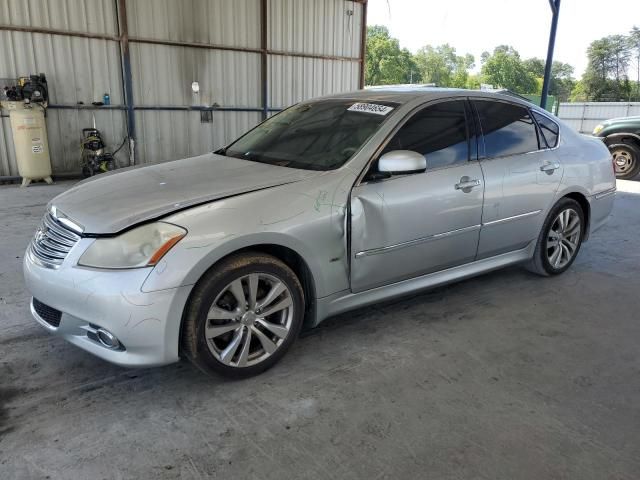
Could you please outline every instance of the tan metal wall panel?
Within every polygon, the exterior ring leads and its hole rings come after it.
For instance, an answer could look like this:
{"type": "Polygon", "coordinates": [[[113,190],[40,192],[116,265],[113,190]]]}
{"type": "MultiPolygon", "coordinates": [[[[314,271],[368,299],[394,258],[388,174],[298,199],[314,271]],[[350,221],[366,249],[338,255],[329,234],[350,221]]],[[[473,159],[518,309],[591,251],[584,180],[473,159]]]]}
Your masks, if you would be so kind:
{"type": "Polygon", "coordinates": [[[260,122],[260,113],[254,112],[213,112],[213,123],[200,123],[200,112],[186,111],[136,111],[136,122],[138,130],[138,156],[137,163],[152,163],[177,159],[206,153],[224,146],[260,122]]]}
{"type": "Polygon", "coordinates": [[[360,56],[361,31],[363,6],[359,3],[342,0],[268,0],[268,21],[269,25],[268,48],[281,51],[333,56],[341,56],[357,58],[360,56]]]}
{"type": "Polygon", "coordinates": [[[44,72],[47,76],[49,87],[50,104],[75,104],[80,101],[89,104],[94,101],[102,101],[103,93],[109,93],[111,97],[111,104],[122,104],[122,83],[121,78],[119,48],[116,42],[106,40],[22,32],[0,31],[0,78],[13,78],[29,74],[44,72]]]}
{"type": "MultiPolygon", "coordinates": [[[[83,128],[89,128],[93,126],[93,118],[95,117],[96,127],[100,130],[109,151],[113,152],[121,143],[126,136],[126,125],[125,112],[121,110],[52,110],[47,111],[47,127],[51,160],[54,173],[74,173],[78,174],[81,172],[80,149],[83,128]]],[[[116,156],[117,165],[121,167],[128,166],[128,152],[126,144],[116,156]]]]}
{"type": "Polygon", "coordinates": [[[46,28],[98,34],[117,35],[117,19],[115,5],[115,0],[1,0],[0,5],[0,23],[16,26],[46,28]]]}
{"type": "Polygon", "coordinates": [[[260,0],[129,0],[127,6],[127,12],[129,20],[129,35],[154,39],[203,43],[241,47],[260,48],[260,0]]]}
{"type": "Polygon", "coordinates": [[[159,45],[132,43],[130,47],[134,88],[134,97],[136,105],[210,105],[217,103],[222,106],[247,107],[260,107],[260,55],[252,53],[159,45]],[[198,81],[201,91],[196,98],[192,93],[191,86],[193,81],[198,81]]]}
{"type": "Polygon", "coordinates": [[[275,108],[284,108],[300,101],[319,96],[348,91],[356,90],[358,84],[359,64],[354,62],[348,62],[337,60],[331,60],[278,56],[270,56],[268,64],[269,71],[270,105],[275,108]]]}
{"type": "MultiPolygon", "coordinates": [[[[260,108],[262,104],[260,77],[260,54],[192,47],[130,42],[135,106],[214,104],[230,107],[260,108]],[[190,88],[193,81],[199,81],[201,92],[195,100],[190,88]]],[[[45,71],[49,80],[51,103],[56,104],[101,101],[104,93],[110,93],[112,105],[123,105],[123,96],[119,44],[113,41],[34,33],[0,31],[0,77],[11,77],[45,71]]],[[[260,48],[260,0],[126,0],[130,36],[157,40],[212,44],[243,48],[260,48]]],[[[268,0],[268,49],[285,52],[356,58],[360,53],[361,4],[343,0],[268,0]]],[[[259,122],[262,114],[255,112],[214,112],[214,123],[200,123],[200,112],[137,110],[137,162],[163,161],[206,152],[227,143],[259,122]]],[[[357,88],[360,64],[356,62],[269,55],[267,77],[269,82],[268,107],[282,108],[304,99],[357,88]]],[[[0,24],[112,35],[117,35],[116,0],[0,0],[0,24]]],[[[79,171],[79,144],[82,127],[91,125],[92,110],[50,110],[47,120],[54,173],[79,171]]],[[[97,110],[96,117],[97,127],[103,132],[111,149],[116,148],[125,134],[125,111],[97,110]]],[[[16,175],[8,119],[2,119],[0,134],[0,175],[16,175]]],[[[125,165],[126,146],[117,159],[125,165]]]]}
{"type": "Polygon", "coordinates": [[[15,151],[12,138],[12,131],[9,117],[3,115],[0,119],[0,175],[13,176],[18,176],[18,171],[15,155],[15,151]]]}
{"type": "MultiPolygon", "coordinates": [[[[47,76],[51,104],[77,105],[78,101],[88,105],[95,101],[102,101],[103,93],[110,93],[112,105],[123,104],[119,49],[118,44],[113,41],[24,32],[0,31],[0,78],[13,78],[31,73],[44,72],[47,76]]],[[[98,123],[98,127],[108,137],[114,136],[113,142],[121,142],[114,137],[122,137],[124,115],[122,111],[104,110],[64,110],[48,109],[47,114],[47,123],[51,160],[54,173],[79,172],[79,144],[81,136],[81,128],[92,126],[91,115],[95,112],[98,123]]],[[[2,122],[2,135],[12,148],[0,149],[0,155],[8,155],[9,161],[0,161],[0,175],[16,175],[18,170],[6,164],[15,165],[10,125],[8,120],[2,122]]]]}

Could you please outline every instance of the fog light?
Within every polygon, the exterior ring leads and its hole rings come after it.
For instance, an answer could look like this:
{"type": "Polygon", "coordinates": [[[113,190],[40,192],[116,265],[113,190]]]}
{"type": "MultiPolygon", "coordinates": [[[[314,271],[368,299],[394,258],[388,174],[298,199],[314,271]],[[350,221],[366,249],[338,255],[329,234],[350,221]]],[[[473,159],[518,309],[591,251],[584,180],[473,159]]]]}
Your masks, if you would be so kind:
{"type": "Polygon", "coordinates": [[[106,347],[110,349],[120,349],[120,343],[116,337],[108,331],[102,328],[97,330],[97,336],[101,344],[106,347]]]}

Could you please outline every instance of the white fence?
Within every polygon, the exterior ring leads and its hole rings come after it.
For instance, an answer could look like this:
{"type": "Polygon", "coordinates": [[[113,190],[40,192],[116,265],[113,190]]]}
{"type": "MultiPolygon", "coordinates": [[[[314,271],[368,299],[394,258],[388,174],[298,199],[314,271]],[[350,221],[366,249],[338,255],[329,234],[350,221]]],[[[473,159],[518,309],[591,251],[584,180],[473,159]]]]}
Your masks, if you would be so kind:
{"type": "Polygon", "coordinates": [[[640,102],[622,103],[624,102],[581,102],[579,103],[560,103],[558,113],[558,117],[581,133],[591,133],[595,126],[607,119],[637,115],[640,115],[640,102]]]}

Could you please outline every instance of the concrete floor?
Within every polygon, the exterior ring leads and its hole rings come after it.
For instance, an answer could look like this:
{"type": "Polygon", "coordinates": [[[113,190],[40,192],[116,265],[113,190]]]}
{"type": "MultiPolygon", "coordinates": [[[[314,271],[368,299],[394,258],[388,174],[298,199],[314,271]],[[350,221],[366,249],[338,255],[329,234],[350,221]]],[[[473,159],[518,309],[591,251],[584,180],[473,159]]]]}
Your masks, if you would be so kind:
{"type": "Polygon", "coordinates": [[[233,382],[208,378],[185,363],[157,369],[127,370],[112,366],[48,334],[31,319],[21,273],[22,254],[50,198],[69,187],[71,183],[0,188],[0,479],[149,479],[153,478],[186,479],[218,478],[239,479],[416,479],[638,479],[640,467],[640,183],[619,182],[619,192],[612,220],[585,245],[572,269],[559,278],[542,279],[515,267],[410,298],[361,310],[333,319],[300,340],[277,367],[257,378],[233,382]]]}

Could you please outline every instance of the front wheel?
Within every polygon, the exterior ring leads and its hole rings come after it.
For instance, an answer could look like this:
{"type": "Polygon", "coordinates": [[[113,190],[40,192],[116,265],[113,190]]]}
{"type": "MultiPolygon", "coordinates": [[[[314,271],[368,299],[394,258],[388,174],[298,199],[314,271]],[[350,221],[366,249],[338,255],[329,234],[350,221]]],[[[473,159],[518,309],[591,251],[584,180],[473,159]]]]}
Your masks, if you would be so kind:
{"type": "Polygon", "coordinates": [[[629,144],[616,144],[609,147],[613,160],[616,177],[620,179],[630,179],[636,176],[640,171],[640,150],[634,146],[629,144]]]}
{"type": "Polygon", "coordinates": [[[258,253],[248,253],[230,257],[210,270],[196,286],[191,296],[185,315],[181,343],[183,353],[198,367],[208,373],[215,372],[230,377],[241,378],[258,374],[275,364],[286,352],[296,339],[302,326],[304,314],[304,299],[302,287],[294,272],[284,263],[272,256],[258,253]]]}
{"type": "Polygon", "coordinates": [[[575,259],[580,249],[585,231],[585,222],[583,209],[577,201],[569,198],[562,198],[551,210],[544,224],[536,245],[535,253],[528,267],[533,272],[544,276],[561,274],[569,268],[575,259]]]}

